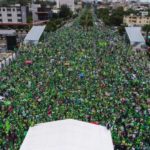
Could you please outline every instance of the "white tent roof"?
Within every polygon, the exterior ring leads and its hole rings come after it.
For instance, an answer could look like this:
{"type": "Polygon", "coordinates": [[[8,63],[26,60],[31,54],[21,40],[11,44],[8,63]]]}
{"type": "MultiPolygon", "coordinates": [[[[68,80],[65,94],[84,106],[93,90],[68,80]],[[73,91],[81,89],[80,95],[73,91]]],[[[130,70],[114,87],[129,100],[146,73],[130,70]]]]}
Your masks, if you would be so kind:
{"type": "Polygon", "coordinates": [[[33,26],[29,32],[26,36],[24,40],[25,43],[29,41],[39,41],[40,38],[46,26],[45,25],[43,26],[33,26]]]}
{"type": "Polygon", "coordinates": [[[130,42],[134,42],[145,43],[145,40],[141,33],[141,27],[126,27],[125,29],[130,41],[130,42]]]}
{"type": "Polygon", "coordinates": [[[99,125],[95,125],[93,124],[75,120],[69,119],[67,120],[57,121],[46,123],[39,124],[33,127],[30,127],[26,137],[22,145],[21,146],[20,150],[114,150],[111,136],[111,132],[105,127],[99,125]]]}

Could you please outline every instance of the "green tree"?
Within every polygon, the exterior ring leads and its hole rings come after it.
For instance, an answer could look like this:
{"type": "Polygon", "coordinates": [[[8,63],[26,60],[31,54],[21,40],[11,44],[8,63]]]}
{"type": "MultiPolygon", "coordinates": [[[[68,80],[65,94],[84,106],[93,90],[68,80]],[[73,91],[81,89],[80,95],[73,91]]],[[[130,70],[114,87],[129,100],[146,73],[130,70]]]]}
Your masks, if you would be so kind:
{"type": "Polygon", "coordinates": [[[121,36],[124,35],[125,31],[125,27],[128,26],[126,24],[122,24],[122,25],[118,27],[118,31],[121,36]]]}
{"type": "Polygon", "coordinates": [[[144,29],[142,30],[146,32],[146,42],[149,43],[149,39],[148,38],[150,30],[150,25],[144,25],[142,29],[144,29]]]}
{"type": "Polygon", "coordinates": [[[132,14],[137,15],[138,13],[138,11],[134,10],[131,8],[130,8],[124,12],[124,15],[128,16],[128,15],[132,14]]]}
{"type": "Polygon", "coordinates": [[[59,14],[60,18],[66,18],[64,19],[69,18],[72,16],[72,12],[68,6],[66,5],[62,5],[60,9],[60,10],[59,14]]]}
{"type": "Polygon", "coordinates": [[[112,25],[119,26],[123,23],[123,19],[124,13],[123,7],[118,7],[118,8],[112,11],[112,15],[110,17],[110,21],[112,25]]]}
{"type": "Polygon", "coordinates": [[[0,0],[0,5],[3,6],[7,6],[11,4],[15,4],[18,3],[22,5],[27,5],[27,4],[32,2],[32,0],[2,0],[1,2],[0,0]]]}
{"type": "Polygon", "coordinates": [[[109,9],[107,8],[103,8],[99,10],[98,9],[97,14],[98,18],[101,18],[106,25],[110,25],[110,20],[109,13],[109,9]]]}
{"type": "Polygon", "coordinates": [[[83,28],[87,29],[87,30],[91,27],[93,26],[93,19],[91,10],[87,8],[80,18],[80,25],[84,27],[83,28]]]}

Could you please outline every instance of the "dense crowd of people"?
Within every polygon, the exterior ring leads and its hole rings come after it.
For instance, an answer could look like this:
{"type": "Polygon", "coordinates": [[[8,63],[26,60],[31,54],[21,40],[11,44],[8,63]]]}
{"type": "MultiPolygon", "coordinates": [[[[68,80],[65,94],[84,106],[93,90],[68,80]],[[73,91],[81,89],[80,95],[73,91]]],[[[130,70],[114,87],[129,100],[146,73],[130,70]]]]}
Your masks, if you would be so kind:
{"type": "Polygon", "coordinates": [[[94,25],[89,31],[85,31],[78,23],[78,19],[71,27],[64,27],[52,33],[46,34],[44,41],[35,46],[20,46],[18,59],[0,73],[0,95],[6,98],[0,102],[0,150],[18,150],[30,126],[32,126],[38,123],[69,118],[76,119],[88,122],[95,122],[98,124],[106,126],[111,130],[115,149],[123,150],[127,149],[146,150],[150,149],[149,140],[150,123],[149,118],[150,111],[149,107],[150,101],[150,76],[148,66],[148,61],[144,52],[138,53],[133,52],[128,45],[125,44],[119,36],[117,32],[110,28],[94,25]]]}

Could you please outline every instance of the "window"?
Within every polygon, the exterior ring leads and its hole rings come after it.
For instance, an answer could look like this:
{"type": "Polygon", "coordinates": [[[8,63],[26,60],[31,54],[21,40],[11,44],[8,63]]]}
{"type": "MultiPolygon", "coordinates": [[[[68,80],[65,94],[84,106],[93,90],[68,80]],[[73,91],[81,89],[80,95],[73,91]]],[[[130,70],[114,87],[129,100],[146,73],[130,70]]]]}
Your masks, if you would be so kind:
{"type": "Polygon", "coordinates": [[[15,8],[13,8],[13,11],[15,11],[15,8]]]}
{"type": "Polygon", "coordinates": [[[10,13],[11,9],[12,8],[7,8],[7,12],[8,10],[10,13]]]}
{"type": "Polygon", "coordinates": [[[2,22],[2,19],[0,19],[0,22],[2,22]]]}
{"type": "Polygon", "coordinates": [[[18,22],[22,22],[22,19],[18,19],[18,22]]]}
{"type": "Polygon", "coordinates": [[[21,11],[21,9],[19,8],[17,8],[17,11],[21,11]]]}
{"type": "Polygon", "coordinates": [[[3,14],[0,14],[0,18],[2,15],[3,14]]]}
{"type": "Polygon", "coordinates": [[[7,14],[8,17],[11,17],[13,15],[11,14],[7,14]]]}
{"type": "Polygon", "coordinates": [[[8,19],[8,22],[12,22],[12,19],[8,19]]]}
{"type": "Polygon", "coordinates": [[[3,8],[3,11],[5,11],[5,8],[3,8]]]}
{"type": "Polygon", "coordinates": [[[17,14],[18,17],[21,17],[21,14],[17,14]]]}

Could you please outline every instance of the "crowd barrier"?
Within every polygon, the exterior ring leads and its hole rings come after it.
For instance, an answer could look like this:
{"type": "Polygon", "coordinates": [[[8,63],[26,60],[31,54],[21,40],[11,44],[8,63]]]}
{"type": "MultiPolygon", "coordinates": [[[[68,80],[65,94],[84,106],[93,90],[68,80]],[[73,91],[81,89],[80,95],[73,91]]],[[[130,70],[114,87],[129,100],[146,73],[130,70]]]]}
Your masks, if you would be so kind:
{"type": "Polygon", "coordinates": [[[0,63],[0,71],[2,71],[5,67],[9,65],[15,60],[16,60],[18,54],[16,53],[12,53],[12,55],[7,58],[3,59],[0,63]]]}

